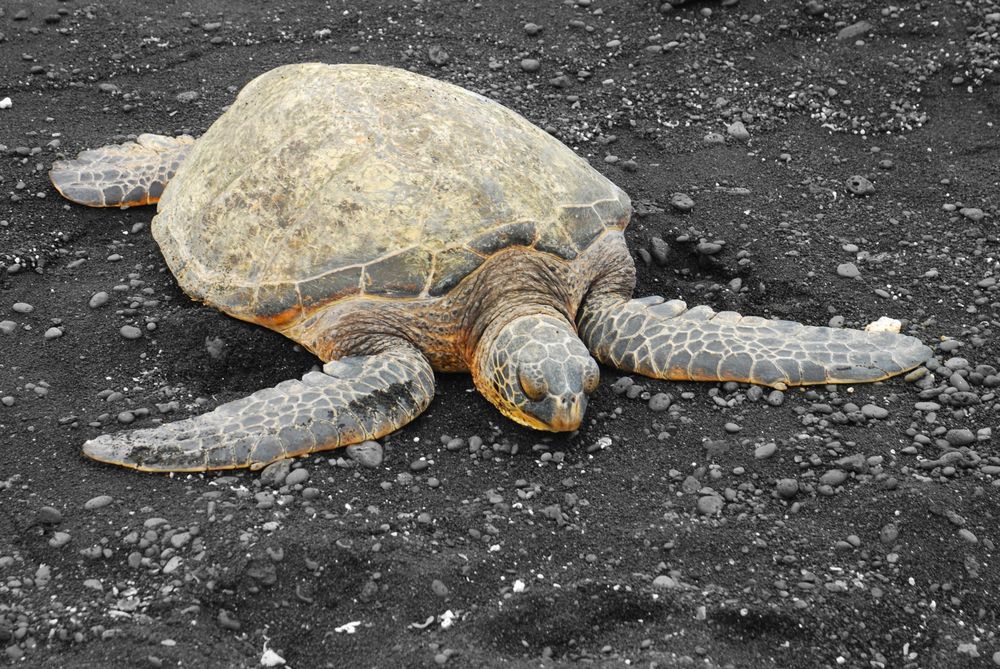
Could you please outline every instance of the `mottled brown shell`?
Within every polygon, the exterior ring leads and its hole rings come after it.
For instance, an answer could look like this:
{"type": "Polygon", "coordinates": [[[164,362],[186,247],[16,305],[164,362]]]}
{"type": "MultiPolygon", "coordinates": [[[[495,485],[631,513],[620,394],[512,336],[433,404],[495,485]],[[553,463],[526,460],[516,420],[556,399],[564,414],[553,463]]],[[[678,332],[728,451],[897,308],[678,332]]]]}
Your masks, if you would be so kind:
{"type": "Polygon", "coordinates": [[[240,318],[272,326],[284,326],[331,302],[363,294],[404,300],[446,294],[498,250],[519,245],[571,259],[608,229],[627,225],[631,206],[627,195],[557,140],[502,105],[456,86],[398,69],[366,65],[299,64],[274,69],[249,82],[230,107],[195,144],[161,199],[152,230],[169,266],[187,293],[240,318]]]}

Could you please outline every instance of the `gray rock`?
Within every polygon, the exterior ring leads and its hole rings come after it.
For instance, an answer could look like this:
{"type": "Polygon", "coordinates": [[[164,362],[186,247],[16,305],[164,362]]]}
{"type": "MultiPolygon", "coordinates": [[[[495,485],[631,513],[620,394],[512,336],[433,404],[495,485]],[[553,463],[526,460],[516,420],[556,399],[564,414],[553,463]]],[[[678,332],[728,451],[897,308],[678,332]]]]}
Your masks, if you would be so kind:
{"type": "Polygon", "coordinates": [[[871,404],[866,404],[861,407],[861,412],[866,418],[881,419],[888,417],[889,413],[887,409],[871,404]]]}
{"type": "Polygon", "coordinates": [[[777,449],[777,446],[775,442],[768,442],[770,443],[763,444],[757,447],[754,452],[755,459],[761,460],[769,458],[774,455],[777,449]]]}
{"type": "Polygon", "coordinates": [[[650,398],[648,406],[652,412],[661,412],[667,410],[670,406],[672,402],[672,398],[669,394],[663,393],[657,393],[650,398]]]}
{"type": "Polygon", "coordinates": [[[107,292],[102,291],[97,293],[96,293],[90,298],[89,303],[89,307],[95,309],[100,307],[107,303],[109,299],[109,296],[107,292]]]}
{"type": "Polygon", "coordinates": [[[108,495],[99,495],[88,500],[84,505],[84,510],[96,510],[108,506],[113,502],[113,498],[108,495]]]}
{"type": "Polygon", "coordinates": [[[979,208],[970,208],[966,207],[959,210],[959,213],[963,216],[975,222],[979,222],[985,218],[985,213],[979,208]]]}
{"type": "Polygon", "coordinates": [[[38,510],[37,519],[39,523],[53,525],[60,523],[63,517],[59,510],[51,506],[43,506],[38,510]]]}
{"type": "Polygon", "coordinates": [[[120,333],[124,338],[132,340],[140,338],[142,335],[142,331],[137,327],[129,325],[126,325],[120,328],[120,333]]]}
{"type": "Polygon", "coordinates": [[[847,179],[846,186],[851,193],[857,196],[864,196],[875,192],[875,188],[871,181],[865,177],[860,175],[853,175],[847,179]]]}
{"type": "Polygon", "coordinates": [[[799,488],[797,480],[792,478],[783,478],[777,482],[776,489],[779,496],[784,499],[792,499],[798,494],[799,488]]]}
{"type": "Polygon", "coordinates": [[[347,447],[346,452],[350,458],[362,466],[371,469],[380,466],[383,460],[383,447],[379,442],[373,441],[366,441],[359,444],[354,444],[347,447]]]}
{"type": "Polygon", "coordinates": [[[844,263],[837,266],[837,275],[846,278],[855,278],[860,276],[860,271],[854,263],[844,263]]]}
{"type": "Polygon", "coordinates": [[[962,428],[958,429],[949,429],[945,435],[945,439],[951,446],[963,446],[976,442],[976,435],[970,429],[962,428]]]}
{"type": "Polygon", "coordinates": [[[720,514],[724,506],[724,500],[720,497],[716,495],[707,495],[699,498],[697,505],[698,511],[700,514],[708,516],[720,514]]]}
{"type": "Polygon", "coordinates": [[[821,485],[825,485],[836,486],[842,484],[847,479],[848,475],[845,471],[838,469],[831,469],[826,472],[820,477],[819,481],[821,485]]]}
{"type": "Polygon", "coordinates": [[[695,205],[693,199],[688,195],[684,193],[674,193],[671,197],[670,202],[671,206],[680,211],[686,212],[691,210],[695,205]]]}
{"type": "Polygon", "coordinates": [[[856,39],[865,35],[870,32],[873,26],[867,21],[859,21],[859,22],[843,28],[838,32],[837,39],[840,40],[849,40],[856,39]]]}
{"type": "Polygon", "coordinates": [[[287,459],[283,459],[273,462],[268,465],[261,471],[260,480],[261,484],[270,487],[279,487],[285,483],[291,469],[291,460],[287,459]]]}
{"type": "Polygon", "coordinates": [[[745,141],[749,139],[750,135],[742,121],[736,121],[728,126],[727,127],[727,133],[734,138],[738,140],[745,141]]]}
{"type": "Polygon", "coordinates": [[[653,579],[652,585],[656,588],[669,589],[677,588],[678,584],[676,580],[667,575],[660,575],[653,579]]]}
{"type": "Polygon", "coordinates": [[[650,250],[654,260],[661,266],[667,266],[669,255],[669,246],[663,239],[653,236],[655,237],[650,238],[650,250]]]}
{"type": "Polygon", "coordinates": [[[445,49],[438,45],[431,45],[428,50],[428,60],[430,64],[440,67],[446,64],[450,61],[450,56],[445,49]]]}

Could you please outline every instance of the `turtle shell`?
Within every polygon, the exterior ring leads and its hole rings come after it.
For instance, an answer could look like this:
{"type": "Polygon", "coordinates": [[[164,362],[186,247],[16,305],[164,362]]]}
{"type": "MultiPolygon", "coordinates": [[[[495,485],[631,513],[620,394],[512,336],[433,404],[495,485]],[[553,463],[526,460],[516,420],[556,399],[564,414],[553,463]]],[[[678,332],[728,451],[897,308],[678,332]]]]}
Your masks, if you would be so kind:
{"type": "Polygon", "coordinates": [[[624,228],[632,211],[627,195],[556,139],[497,102],[453,85],[398,69],[368,65],[297,64],[276,68],[249,82],[230,107],[196,143],[162,197],[151,229],[173,273],[188,294],[243,319],[274,327],[285,326],[334,301],[361,295],[400,299],[429,298],[445,295],[496,251],[519,245],[572,260],[608,228],[624,228]]]}

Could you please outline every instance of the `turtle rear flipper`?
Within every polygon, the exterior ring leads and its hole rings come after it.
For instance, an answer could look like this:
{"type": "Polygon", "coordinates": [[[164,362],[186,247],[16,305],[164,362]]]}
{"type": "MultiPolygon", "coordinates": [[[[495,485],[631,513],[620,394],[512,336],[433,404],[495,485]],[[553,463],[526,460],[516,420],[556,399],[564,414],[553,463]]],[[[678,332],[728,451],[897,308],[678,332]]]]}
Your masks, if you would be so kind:
{"type": "Polygon", "coordinates": [[[156,203],[170,180],[194,143],[194,139],[187,135],[172,137],[143,133],[134,141],[81,152],[75,160],[55,161],[49,173],[52,183],[62,196],[79,204],[94,207],[129,207],[156,203]]]}
{"type": "Polygon", "coordinates": [[[919,366],[930,357],[931,351],[916,338],[888,332],[871,333],[860,330],[810,326],[788,321],[742,316],[734,312],[716,312],[705,306],[689,308],[680,300],[664,301],[661,296],[623,301],[611,301],[585,309],[580,324],[581,337],[598,360],[621,369],[660,379],[679,380],[748,382],[783,389],[789,386],[824,384],[873,382],[897,375],[919,366]]]}
{"type": "Polygon", "coordinates": [[[198,471],[249,467],[256,470],[274,461],[375,439],[393,431],[414,419],[428,406],[434,395],[434,374],[426,357],[410,344],[402,342],[375,355],[343,358],[326,364],[323,372],[309,372],[299,380],[290,380],[222,405],[207,413],[156,427],[101,435],[84,443],[83,453],[91,459],[145,471],[198,471]]]}

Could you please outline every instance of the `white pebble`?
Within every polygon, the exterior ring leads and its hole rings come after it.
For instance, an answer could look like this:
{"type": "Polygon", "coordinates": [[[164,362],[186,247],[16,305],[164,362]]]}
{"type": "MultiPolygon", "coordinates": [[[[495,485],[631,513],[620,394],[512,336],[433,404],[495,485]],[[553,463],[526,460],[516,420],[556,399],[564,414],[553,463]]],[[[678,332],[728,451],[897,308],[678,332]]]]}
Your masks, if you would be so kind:
{"type": "Polygon", "coordinates": [[[881,332],[900,333],[902,323],[899,320],[883,316],[877,320],[865,326],[865,331],[871,333],[881,332]]]}

